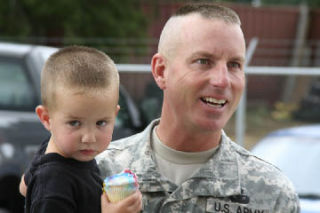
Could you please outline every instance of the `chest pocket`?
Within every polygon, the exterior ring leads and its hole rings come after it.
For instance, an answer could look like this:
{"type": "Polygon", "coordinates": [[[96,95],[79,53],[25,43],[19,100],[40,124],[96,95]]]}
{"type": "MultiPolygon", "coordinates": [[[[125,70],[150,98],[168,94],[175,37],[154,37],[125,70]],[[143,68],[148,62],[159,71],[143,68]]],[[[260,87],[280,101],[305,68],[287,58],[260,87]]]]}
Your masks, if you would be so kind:
{"type": "Polygon", "coordinates": [[[247,204],[242,204],[238,203],[228,202],[218,199],[213,198],[209,198],[207,199],[206,208],[206,212],[219,213],[269,213],[271,212],[267,209],[259,208],[252,207],[251,205],[247,204]]]}

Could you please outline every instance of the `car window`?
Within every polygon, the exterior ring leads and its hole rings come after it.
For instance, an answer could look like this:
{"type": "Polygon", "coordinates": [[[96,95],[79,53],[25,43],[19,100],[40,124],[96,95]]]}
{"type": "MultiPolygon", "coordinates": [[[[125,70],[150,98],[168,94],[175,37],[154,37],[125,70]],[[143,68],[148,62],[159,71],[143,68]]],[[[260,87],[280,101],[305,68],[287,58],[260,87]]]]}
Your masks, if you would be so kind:
{"type": "Polygon", "coordinates": [[[0,109],[5,110],[34,110],[35,95],[32,88],[26,72],[25,68],[21,62],[17,60],[8,60],[0,58],[0,109]]]}

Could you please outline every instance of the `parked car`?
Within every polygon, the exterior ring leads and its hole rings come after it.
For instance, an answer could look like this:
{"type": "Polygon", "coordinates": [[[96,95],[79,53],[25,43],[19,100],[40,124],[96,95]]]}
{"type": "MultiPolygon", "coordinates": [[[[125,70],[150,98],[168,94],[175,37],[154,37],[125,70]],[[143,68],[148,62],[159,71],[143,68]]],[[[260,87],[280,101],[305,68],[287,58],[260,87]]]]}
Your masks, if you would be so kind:
{"type": "MultiPolygon", "coordinates": [[[[23,213],[24,198],[18,192],[18,185],[21,175],[37,149],[38,145],[50,135],[42,125],[34,112],[35,107],[40,103],[40,74],[45,61],[51,54],[59,49],[56,48],[41,46],[9,43],[0,43],[0,193],[0,212],[4,211],[14,213],[23,213]]],[[[119,103],[121,108],[117,117],[113,138],[116,139],[131,135],[141,130],[144,126],[140,116],[140,112],[131,98],[122,86],[120,86],[120,98],[119,103]]]]}
{"type": "Polygon", "coordinates": [[[279,130],[271,133],[261,140],[253,147],[252,152],[259,157],[275,165],[286,174],[293,183],[300,199],[301,209],[301,213],[320,213],[320,125],[308,125],[306,126],[296,127],[279,130]]]}

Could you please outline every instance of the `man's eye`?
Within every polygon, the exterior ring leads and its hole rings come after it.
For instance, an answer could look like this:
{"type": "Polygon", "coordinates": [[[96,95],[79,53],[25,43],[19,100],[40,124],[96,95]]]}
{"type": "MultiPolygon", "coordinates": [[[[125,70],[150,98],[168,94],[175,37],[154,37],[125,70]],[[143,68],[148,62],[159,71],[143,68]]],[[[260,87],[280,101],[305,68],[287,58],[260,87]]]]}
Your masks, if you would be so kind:
{"type": "Polygon", "coordinates": [[[230,62],[228,65],[228,67],[234,69],[235,68],[239,68],[240,69],[241,68],[241,64],[237,62],[230,62]]]}
{"type": "Polygon", "coordinates": [[[108,123],[106,121],[102,120],[101,121],[97,121],[96,125],[99,126],[104,126],[108,123]]]}
{"type": "Polygon", "coordinates": [[[75,121],[69,121],[68,124],[73,127],[77,127],[80,126],[80,121],[79,121],[73,120],[75,121]]]}
{"type": "Polygon", "coordinates": [[[197,62],[199,64],[204,65],[208,65],[210,63],[209,60],[210,59],[200,58],[202,59],[197,59],[196,63],[197,62]]]}

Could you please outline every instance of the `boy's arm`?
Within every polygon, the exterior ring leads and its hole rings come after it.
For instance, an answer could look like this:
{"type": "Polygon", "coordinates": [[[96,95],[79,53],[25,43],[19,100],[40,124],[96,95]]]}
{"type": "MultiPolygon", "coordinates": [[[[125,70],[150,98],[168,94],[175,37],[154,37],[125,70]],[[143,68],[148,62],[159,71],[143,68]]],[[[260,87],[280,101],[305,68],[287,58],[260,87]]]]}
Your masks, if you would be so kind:
{"type": "Polygon", "coordinates": [[[26,197],[27,189],[27,187],[24,180],[24,173],[21,178],[21,180],[19,186],[19,190],[20,194],[24,196],[25,197],[26,197]]]}
{"type": "Polygon", "coordinates": [[[136,213],[141,211],[142,207],[142,196],[140,191],[138,189],[138,191],[124,199],[116,203],[112,203],[108,200],[107,196],[104,191],[101,197],[101,213],[136,213]]]}
{"type": "Polygon", "coordinates": [[[26,172],[22,175],[19,186],[19,190],[20,194],[26,197],[27,190],[27,186],[28,182],[32,176],[33,171],[36,169],[33,163],[38,159],[44,154],[48,144],[49,139],[43,141],[40,146],[38,150],[35,154],[35,155],[32,160],[29,164],[27,168],[24,172],[26,172]],[[26,179],[27,182],[25,182],[25,177],[26,179]]]}

